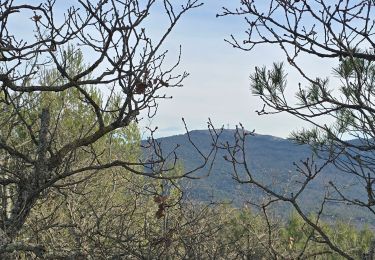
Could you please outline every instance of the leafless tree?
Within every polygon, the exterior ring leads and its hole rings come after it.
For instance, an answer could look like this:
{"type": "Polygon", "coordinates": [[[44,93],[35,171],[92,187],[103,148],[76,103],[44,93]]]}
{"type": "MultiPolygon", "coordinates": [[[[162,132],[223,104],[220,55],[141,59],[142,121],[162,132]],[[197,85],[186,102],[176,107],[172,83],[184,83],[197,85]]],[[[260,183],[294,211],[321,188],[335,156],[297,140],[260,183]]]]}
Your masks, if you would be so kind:
{"type": "MultiPolygon", "coordinates": [[[[260,206],[265,209],[277,201],[290,203],[312,230],[306,245],[311,241],[316,241],[327,245],[330,250],[347,259],[359,258],[354,253],[340,248],[324,230],[321,225],[321,217],[326,211],[326,205],[331,202],[340,203],[349,210],[355,210],[359,207],[372,214],[374,213],[374,164],[375,160],[374,139],[375,135],[374,122],[375,115],[374,106],[374,62],[375,2],[370,0],[353,1],[343,0],[330,1],[316,0],[272,0],[268,1],[242,0],[239,7],[233,11],[226,7],[219,16],[243,16],[247,26],[246,35],[243,41],[233,35],[226,41],[236,48],[246,51],[256,50],[256,46],[261,45],[277,46],[283,51],[290,66],[298,71],[305,83],[300,83],[296,88],[296,100],[286,95],[287,82],[283,64],[276,63],[269,69],[256,67],[251,77],[251,86],[254,94],[259,96],[264,102],[264,107],[258,111],[258,115],[264,115],[285,112],[311,124],[312,128],[292,133],[292,138],[299,143],[311,145],[315,153],[315,157],[296,164],[299,188],[291,193],[284,193],[258,180],[250,170],[245,153],[246,137],[252,135],[239,128],[236,134],[236,144],[222,146],[229,152],[228,161],[233,164],[235,177],[239,182],[257,186],[267,193],[271,198],[260,206]],[[345,175],[345,180],[332,180],[326,184],[328,189],[323,190],[321,204],[314,217],[310,217],[308,212],[302,210],[299,200],[300,196],[306,192],[308,186],[323,173],[322,169],[328,165],[333,165],[345,175]],[[301,57],[312,56],[324,59],[332,59],[338,64],[334,71],[340,81],[337,86],[331,87],[327,78],[315,78],[310,76],[312,72],[299,64],[301,57]],[[361,194],[353,194],[344,188],[348,183],[363,188],[361,194]],[[240,174],[240,170],[246,172],[245,176],[240,174]],[[317,120],[323,117],[329,120],[317,120]]],[[[298,258],[305,257],[303,249],[298,258]]],[[[372,253],[374,245],[369,245],[372,253]]]]}
{"type": "MultiPolygon", "coordinates": [[[[134,160],[120,157],[103,156],[107,144],[120,135],[119,131],[140,120],[142,116],[151,117],[156,113],[159,99],[169,98],[161,91],[166,88],[181,86],[183,80],[187,77],[187,73],[178,74],[174,72],[180,61],[180,55],[175,64],[169,67],[164,64],[167,52],[163,47],[165,40],[183,15],[202,4],[198,0],[176,1],[132,1],[100,0],[96,1],[78,0],[63,13],[55,0],[48,0],[36,4],[10,0],[0,1],[0,86],[0,202],[0,253],[19,251],[31,251],[40,257],[45,253],[42,245],[15,241],[36,202],[48,195],[51,189],[58,189],[61,185],[74,184],[82,180],[76,179],[70,183],[63,180],[77,175],[84,176],[92,175],[103,169],[118,167],[139,175],[172,179],[191,176],[193,171],[172,176],[162,174],[173,168],[177,160],[174,151],[166,151],[152,138],[144,145],[153,149],[152,157],[134,160]],[[166,27],[154,38],[150,37],[149,25],[152,17],[153,10],[164,17],[152,19],[165,19],[166,27]],[[15,27],[14,23],[29,25],[30,31],[26,34],[15,27]],[[71,65],[78,62],[82,65],[71,65]]],[[[201,155],[203,166],[214,154],[214,147],[209,155],[201,155]]]]}

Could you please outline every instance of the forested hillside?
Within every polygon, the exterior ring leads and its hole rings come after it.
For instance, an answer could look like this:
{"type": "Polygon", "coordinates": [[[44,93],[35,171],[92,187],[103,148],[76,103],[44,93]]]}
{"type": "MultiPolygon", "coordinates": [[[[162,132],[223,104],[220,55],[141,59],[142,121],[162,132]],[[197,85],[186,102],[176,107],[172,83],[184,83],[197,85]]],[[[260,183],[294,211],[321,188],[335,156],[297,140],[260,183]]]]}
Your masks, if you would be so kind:
{"type": "MultiPolygon", "coordinates": [[[[295,163],[300,164],[309,157],[310,161],[314,156],[312,149],[306,145],[299,145],[295,141],[266,135],[255,134],[246,140],[246,153],[250,168],[254,175],[268,185],[285,193],[293,193],[299,186],[300,177],[295,163]]],[[[195,173],[202,178],[195,180],[186,180],[186,193],[192,198],[202,201],[221,201],[231,202],[234,206],[242,207],[249,202],[260,201],[267,195],[260,189],[238,183],[233,177],[232,165],[223,159],[227,155],[226,151],[221,150],[218,154],[212,169],[210,170],[209,165],[195,173]]],[[[319,210],[319,202],[323,196],[322,191],[329,188],[329,182],[339,183],[347,195],[354,196],[361,194],[362,186],[355,177],[349,178],[342,171],[331,165],[327,165],[316,179],[310,183],[301,199],[301,203],[306,211],[313,213],[319,210]]],[[[359,208],[348,211],[345,203],[332,202],[328,206],[326,213],[323,217],[327,222],[340,220],[362,226],[366,224],[375,225],[375,221],[368,210],[359,208]]],[[[176,152],[179,159],[183,164],[186,170],[193,169],[202,162],[188,138],[188,134],[158,138],[165,150],[172,150],[176,145],[180,145],[176,152]]],[[[209,130],[195,130],[189,132],[190,138],[204,154],[208,152],[212,144],[209,130]]],[[[219,143],[234,142],[235,130],[224,129],[220,136],[219,143]]],[[[275,213],[286,219],[291,213],[292,209],[288,203],[279,204],[275,213]]],[[[323,159],[315,159],[318,166],[325,164],[323,159]]],[[[352,143],[358,142],[352,139],[352,143]]],[[[242,171],[243,176],[247,174],[242,171]]]]}

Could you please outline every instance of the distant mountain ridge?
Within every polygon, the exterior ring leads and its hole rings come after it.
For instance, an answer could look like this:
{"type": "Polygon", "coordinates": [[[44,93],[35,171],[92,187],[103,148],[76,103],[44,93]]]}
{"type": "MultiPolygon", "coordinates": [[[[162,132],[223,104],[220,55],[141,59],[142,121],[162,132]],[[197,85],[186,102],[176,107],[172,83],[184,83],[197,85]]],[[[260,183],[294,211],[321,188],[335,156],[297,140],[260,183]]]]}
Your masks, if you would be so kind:
{"type": "MultiPolygon", "coordinates": [[[[254,176],[277,191],[282,192],[294,192],[300,179],[296,172],[296,167],[292,162],[299,162],[311,157],[312,153],[311,149],[305,145],[298,145],[291,140],[267,135],[255,134],[248,137],[246,144],[247,159],[254,176]]],[[[231,201],[236,206],[240,207],[247,201],[260,201],[265,195],[262,191],[248,185],[237,183],[232,177],[233,170],[231,165],[223,159],[225,152],[219,151],[210,175],[198,180],[184,180],[183,183],[189,196],[202,201],[231,201]]],[[[323,171],[321,175],[309,185],[301,198],[301,203],[306,211],[315,211],[320,204],[315,203],[321,198],[330,180],[342,185],[350,195],[363,193],[363,187],[355,184],[355,179],[342,173],[332,166],[328,166],[323,171]]],[[[157,139],[165,150],[170,150],[179,145],[177,152],[178,157],[183,163],[186,170],[192,170],[202,162],[194,148],[189,142],[187,134],[181,134],[157,139]]],[[[375,226],[372,215],[362,209],[347,211],[344,204],[330,203],[329,208],[329,214],[324,217],[354,221],[360,224],[366,223],[375,226]]],[[[212,140],[208,130],[194,130],[189,132],[190,137],[203,154],[210,152],[212,140]]],[[[235,130],[224,129],[220,138],[220,142],[233,142],[235,130]]],[[[281,204],[278,210],[282,216],[290,213],[288,204],[281,204]]],[[[196,172],[196,176],[207,176],[208,166],[196,172]]],[[[318,165],[323,163],[318,161],[318,165]]]]}

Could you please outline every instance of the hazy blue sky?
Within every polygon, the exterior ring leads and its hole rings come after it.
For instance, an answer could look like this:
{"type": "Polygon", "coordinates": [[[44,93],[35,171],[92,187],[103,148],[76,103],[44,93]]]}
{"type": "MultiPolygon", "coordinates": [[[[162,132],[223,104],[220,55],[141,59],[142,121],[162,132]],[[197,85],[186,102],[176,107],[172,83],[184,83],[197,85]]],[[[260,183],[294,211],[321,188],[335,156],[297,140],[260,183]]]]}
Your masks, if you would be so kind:
{"type": "MultiPolygon", "coordinates": [[[[171,58],[178,53],[178,45],[182,44],[182,60],[180,68],[184,69],[191,74],[185,82],[183,88],[171,90],[166,93],[173,95],[173,99],[162,101],[157,115],[151,122],[143,121],[142,126],[149,123],[153,126],[159,126],[159,132],[160,136],[182,133],[184,128],[180,118],[185,117],[190,129],[204,129],[209,116],[217,126],[225,125],[234,128],[240,121],[249,130],[255,129],[257,133],[286,137],[293,130],[300,129],[303,125],[300,121],[285,114],[269,116],[258,116],[254,111],[262,108],[262,103],[259,97],[252,96],[249,86],[249,75],[254,72],[254,66],[270,65],[275,61],[284,61],[284,56],[277,46],[262,46],[249,53],[231,47],[228,43],[224,42],[224,38],[229,38],[231,33],[237,35],[242,41],[246,25],[243,17],[226,17],[216,18],[216,14],[221,12],[221,6],[239,6],[240,1],[226,0],[205,0],[203,6],[192,11],[183,18],[169,39],[165,47],[169,49],[171,58]]],[[[301,57],[301,62],[311,75],[322,76],[330,76],[332,63],[319,59],[308,57],[301,57]]],[[[300,78],[294,69],[288,68],[288,81],[291,87],[290,96],[292,97],[300,78]]]]}
{"type": "MultiPolygon", "coordinates": [[[[185,80],[183,88],[165,90],[166,94],[174,96],[172,100],[162,100],[159,104],[158,114],[151,120],[145,119],[140,123],[142,127],[148,126],[159,127],[158,136],[164,136],[183,133],[184,129],[181,117],[185,117],[189,129],[206,129],[208,117],[219,127],[223,125],[233,128],[240,122],[249,130],[255,129],[257,133],[286,137],[293,130],[300,129],[304,125],[298,120],[284,114],[269,116],[258,116],[254,111],[263,107],[259,98],[252,96],[249,86],[249,75],[254,72],[255,66],[271,65],[275,61],[284,61],[284,56],[277,46],[264,46],[256,48],[251,52],[246,52],[232,48],[229,44],[224,42],[224,38],[229,38],[231,33],[243,40],[244,32],[247,28],[243,17],[226,17],[216,18],[216,14],[221,12],[221,6],[234,7],[240,5],[240,0],[202,0],[204,5],[185,14],[177,25],[164,46],[163,50],[169,50],[168,61],[173,62],[177,59],[180,43],[182,47],[182,58],[179,70],[189,72],[190,76],[185,80]]],[[[329,61],[308,57],[301,57],[300,61],[309,72],[309,75],[323,76],[332,76],[331,69],[332,65],[329,61]]],[[[165,26],[166,16],[163,9],[157,7],[152,10],[147,30],[157,37],[165,26]]],[[[27,16],[24,21],[15,21],[14,29],[28,36],[33,22],[27,16]]],[[[296,71],[287,67],[291,98],[300,80],[300,78],[296,71]]],[[[65,1],[57,0],[58,15],[62,15],[64,10],[71,4],[77,2],[73,0],[65,1]]],[[[182,3],[186,0],[176,0],[172,3],[182,3]]],[[[18,0],[24,3],[29,1],[18,0]]]]}

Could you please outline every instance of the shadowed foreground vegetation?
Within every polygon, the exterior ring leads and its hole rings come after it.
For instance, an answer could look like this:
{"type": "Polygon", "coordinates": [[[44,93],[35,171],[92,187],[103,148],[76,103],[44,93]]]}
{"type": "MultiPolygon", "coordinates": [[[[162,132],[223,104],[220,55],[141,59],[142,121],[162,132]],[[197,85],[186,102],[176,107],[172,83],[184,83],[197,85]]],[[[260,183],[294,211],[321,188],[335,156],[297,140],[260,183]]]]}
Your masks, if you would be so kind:
{"type": "MultiPolygon", "coordinates": [[[[40,257],[49,259],[225,259],[341,259],[341,257],[317,240],[311,242],[311,237],[314,232],[297,214],[292,214],[287,222],[271,217],[267,218],[261,213],[255,214],[249,207],[235,208],[228,204],[205,204],[183,198],[178,183],[153,180],[143,177],[135,177],[125,171],[107,171],[76,184],[62,192],[52,192],[38,203],[33,210],[22,232],[15,241],[22,243],[26,241],[34,243],[35,247],[12,255],[25,259],[32,259],[40,257]]],[[[322,221],[321,225],[335,243],[358,259],[367,253],[374,237],[372,230],[365,227],[357,228],[349,223],[340,222],[328,225],[322,221]]]]}

